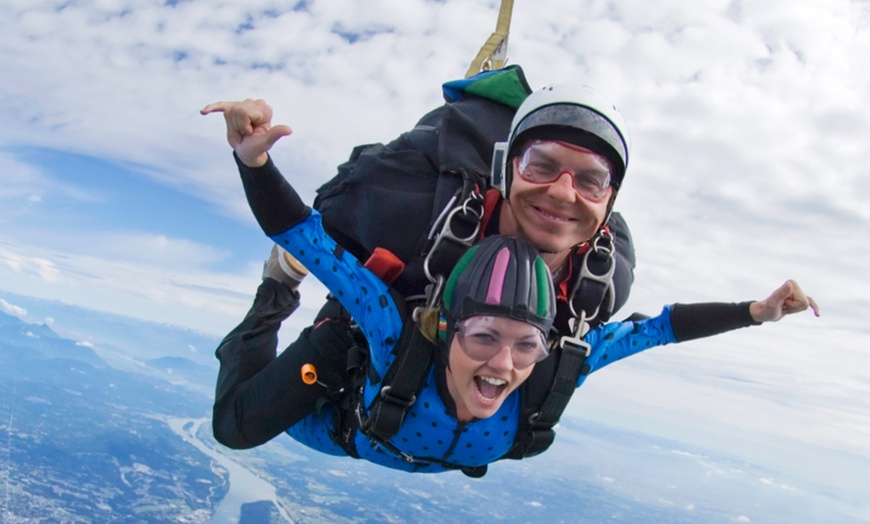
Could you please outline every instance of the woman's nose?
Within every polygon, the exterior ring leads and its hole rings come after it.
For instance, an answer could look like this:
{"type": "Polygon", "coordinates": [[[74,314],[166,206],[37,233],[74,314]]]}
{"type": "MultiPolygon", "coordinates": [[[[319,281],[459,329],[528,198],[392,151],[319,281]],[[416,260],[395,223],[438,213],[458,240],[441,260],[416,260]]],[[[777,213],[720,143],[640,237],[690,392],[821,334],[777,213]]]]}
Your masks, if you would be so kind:
{"type": "Polygon", "coordinates": [[[512,349],[510,345],[504,345],[496,354],[487,361],[487,364],[494,369],[503,370],[513,370],[512,349]]]}

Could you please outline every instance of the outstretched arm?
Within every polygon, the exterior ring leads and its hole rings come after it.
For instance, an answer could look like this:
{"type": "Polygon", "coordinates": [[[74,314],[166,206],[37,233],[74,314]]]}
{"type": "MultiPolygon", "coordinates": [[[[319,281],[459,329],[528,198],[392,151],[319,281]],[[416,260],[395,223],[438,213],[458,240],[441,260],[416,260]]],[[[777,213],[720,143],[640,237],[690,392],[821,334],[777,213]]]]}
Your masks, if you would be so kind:
{"type": "Polygon", "coordinates": [[[224,101],[208,104],[199,112],[203,115],[219,112],[223,113],[227,127],[227,141],[243,164],[254,168],[263,166],[268,161],[268,152],[279,139],[292,133],[291,128],[285,125],[271,126],[272,108],[263,100],[247,99],[243,101],[224,101]]]}
{"type": "Polygon", "coordinates": [[[659,316],[636,322],[612,322],[597,328],[589,333],[584,339],[590,346],[591,352],[586,361],[588,372],[579,378],[578,386],[584,381],[586,375],[607,365],[650,348],[714,335],[740,328],[779,320],[785,316],[810,309],[819,317],[819,309],[815,301],[804,293],[795,280],[789,280],[763,300],[738,304],[716,303],[694,304],[677,304],[673,306],[666,306],[659,316]]]}

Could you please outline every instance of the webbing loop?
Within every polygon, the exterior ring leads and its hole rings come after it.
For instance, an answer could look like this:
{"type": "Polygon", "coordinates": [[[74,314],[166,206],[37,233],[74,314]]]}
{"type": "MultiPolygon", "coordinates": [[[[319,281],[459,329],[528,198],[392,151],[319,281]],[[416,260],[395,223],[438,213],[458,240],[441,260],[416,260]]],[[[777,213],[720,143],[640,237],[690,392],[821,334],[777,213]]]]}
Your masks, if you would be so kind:
{"type": "Polygon", "coordinates": [[[445,208],[430,231],[430,241],[434,236],[434,243],[424,259],[423,266],[425,275],[431,283],[427,288],[427,307],[437,307],[440,302],[440,296],[445,280],[444,274],[450,271],[461,256],[477,239],[480,231],[484,198],[478,191],[470,191],[467,197],[460,203],[456,203],[456,198],[451,199],[447,207],[454,206],[449,211],[445,208]]]}
{"type": "Polygon", "coordinates": [[[466,73],[466,79],[481,72],[502,69],[507,60],[507,54],[508,40],[513,3],[513,0],[502,0],[499,11],[495,32],[489,37],[471,63],[466,73]]]}
{"type": "Polygon", "coordinates": [[[582,339],[590,329],[590,324],[599,318],[602,313],[602,305],[607,302],[604,307],[607,317],[612,312],[615,301],[615,295],[613,287],[613,277],[615,269],[614,247],[612,233],[605,227],[592,239],[590,249],[584,253],[580,262],[579,275],[568,298],[568,303],[572,317],[570,326],[572,333],[572,337],[565,337],[571,342],[582,339]]]}

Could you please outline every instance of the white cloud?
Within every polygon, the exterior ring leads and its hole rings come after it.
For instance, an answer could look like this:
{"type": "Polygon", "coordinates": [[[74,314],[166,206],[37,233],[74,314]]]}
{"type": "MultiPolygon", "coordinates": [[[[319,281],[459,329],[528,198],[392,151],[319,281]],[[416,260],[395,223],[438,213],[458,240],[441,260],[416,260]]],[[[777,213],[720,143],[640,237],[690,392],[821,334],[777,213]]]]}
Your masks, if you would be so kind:
{"type": "Polygon", "coordinates": [[[27,310],[19,306],[12,304],[1,298],[0,299],[0,311],[9,315],[23,318],[27,314],[27,310]]]}
{"type": "Polygon", "coordinates": [[[104,258],[117,260],[121,259],[140,264],[178,268],[200,267],[227,257],[226,250],[180,238],[174,238],[167,235],[137,232],[110,232],[96,235],[83,234],[80,240],[87,245],[91,254],[104,258]]]}

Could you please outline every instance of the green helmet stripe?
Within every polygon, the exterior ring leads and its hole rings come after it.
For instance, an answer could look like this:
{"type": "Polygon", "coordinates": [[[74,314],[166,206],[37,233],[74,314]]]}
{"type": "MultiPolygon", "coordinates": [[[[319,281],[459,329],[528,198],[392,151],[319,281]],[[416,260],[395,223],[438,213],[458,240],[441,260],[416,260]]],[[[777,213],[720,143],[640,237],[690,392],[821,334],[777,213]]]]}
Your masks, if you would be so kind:
{"type": "Polygon", "coordinates": [[[453,293],[456,283],[466,267],[469,264],[478,248],[476,244],[468,250],[459,261],[447,281],[444,288],[442,302],[445,308],[449,310],[452,308],[453,293]]]}
{"type": "Polygon", "coordinates": [[[542,317],[548,317],[551,312],[549,311],[550,301],[550,295],[548,291],[550,285],[549,270],[544,261],[539,257],[535,259],[535,264],[537,299],[537,303],[536,314],[542,317]]]}

